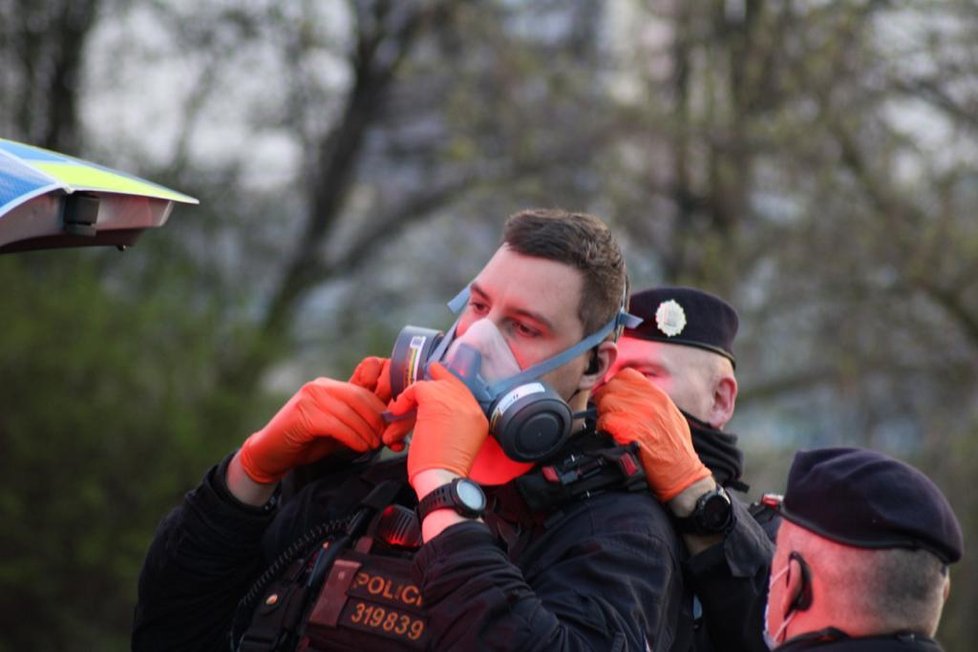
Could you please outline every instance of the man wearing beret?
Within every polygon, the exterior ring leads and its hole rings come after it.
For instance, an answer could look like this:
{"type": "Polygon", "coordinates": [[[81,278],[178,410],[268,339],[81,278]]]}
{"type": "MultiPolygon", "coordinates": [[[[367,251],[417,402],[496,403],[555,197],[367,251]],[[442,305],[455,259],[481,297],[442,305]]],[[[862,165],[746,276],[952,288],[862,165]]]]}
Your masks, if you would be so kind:
{"type": "Polygon", "coordinates": [[[934,638],[950,585],[948,566],[962,557],[963,541],[960,526],[947,500],[935,484],[917,469],[875,451],[852,448],[832,448],[798,452],[790,469],[786,492],[778,509],[782,517],[771,574],[766,623],[767,636],[773,649],[788,651],[816,649],[847,652],[941,650],[934,638]]]}
{"type": "Polygon", "coordinates": [[[625,330],[619,341],[619,355],[595,397],[599,415],[598,426],[622,442],[637,440],[651,490],[670,508],[690,555],[685,565],[689,582],[696,594],[701,617],[697,621],[695,648],[698,652],[714,651],[767,650],[763,636],[763,613],[776,519],[766,533],[741,502],[731,498],[725,489],[747,490],[747,486],[740,481],[744,459],[735,435],[722,431],[734,414],[737,392],[733,346],[739,323],[736,311],[720,297],[690,287],[657,287],[632,294],[629,305],[630,312],[644,320],[637,328],[625,330]],[[692,434],[692,442],[663,438],[655,424],[655,394],[665,392],[684,413],[692,434]],[[680,475],[675,469],[693,469],[680,475]]]}

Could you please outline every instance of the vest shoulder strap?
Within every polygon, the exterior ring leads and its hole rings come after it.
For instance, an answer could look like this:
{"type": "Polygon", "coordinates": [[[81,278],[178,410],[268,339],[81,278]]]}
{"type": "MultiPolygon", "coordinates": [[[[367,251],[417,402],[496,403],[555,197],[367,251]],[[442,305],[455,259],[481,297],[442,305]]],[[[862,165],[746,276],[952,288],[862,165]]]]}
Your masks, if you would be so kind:
{"type": "Polygon", "coordinates": [[[555,462],[541,466],[516,480],[515,484],[521,496],[531,510],[535,512],[553,512],[569,502],[586,498],[597,493],[614,490],[625,491],[647,491],[644,469],[639,462],[637,445],[631,444],[624,446],[613,446],[573,452],[555,462]]]}

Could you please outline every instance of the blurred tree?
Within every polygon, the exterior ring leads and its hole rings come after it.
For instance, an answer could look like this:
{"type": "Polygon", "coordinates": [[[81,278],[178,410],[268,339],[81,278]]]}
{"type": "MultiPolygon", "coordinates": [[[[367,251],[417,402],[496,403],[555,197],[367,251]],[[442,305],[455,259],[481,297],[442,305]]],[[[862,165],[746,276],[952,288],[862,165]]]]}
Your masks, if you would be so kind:
{"type": "Polygon", "coordinates": [[[9,133],[16,133],[33,144],[57,150],[78,151],[82,137],[78,112],[78,92],[84,59],[83,54],[101,4],[99,0],[47,0],[41,3],[30,0],[3,0],[0,5],[0,57],[5,63],[2,74],[4,92],[0,98],[0,129],[9,133]]]}

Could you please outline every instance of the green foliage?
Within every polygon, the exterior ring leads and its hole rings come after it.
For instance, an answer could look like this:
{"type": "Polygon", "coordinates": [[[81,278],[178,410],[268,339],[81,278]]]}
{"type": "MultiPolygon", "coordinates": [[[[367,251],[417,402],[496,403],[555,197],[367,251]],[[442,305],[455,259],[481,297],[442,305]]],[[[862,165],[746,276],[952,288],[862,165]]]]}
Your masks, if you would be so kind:
{"type": "Polygon", "coordinates": [[[0,468],[5,488],[0,499],[0,632],[0,649],[124,649],[126,645],[138,570],[156,522],[241,435],[211,427],[214,422],[229,423],[226,411],[219,420],[211,418],[222,401],[211,394],[208,371],[214,360],[206,318],[185,310],[178,295],[148,291],[121,298],[106,290],[97,273],[100,265],[127,265],[125,253],[61,251],[0,258],[0,315],[4,315],[4,335],[0,340],[0,468]]]}

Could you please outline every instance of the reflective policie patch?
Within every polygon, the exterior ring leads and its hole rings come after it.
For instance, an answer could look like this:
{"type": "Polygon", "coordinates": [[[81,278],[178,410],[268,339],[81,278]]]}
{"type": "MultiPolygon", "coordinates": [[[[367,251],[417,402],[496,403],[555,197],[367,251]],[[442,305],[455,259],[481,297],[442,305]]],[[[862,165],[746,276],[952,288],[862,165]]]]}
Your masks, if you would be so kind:
{"type": "Polygon", "coordinates": [[[362,571],[357,574],[349,591],[351,596],[359,595],[365,597],[384,600],[392,604],[410,608],[419,609],[422,605],[422,599],[419,588],[409,580],[380,572],[362,571]]]}
{"type": "Polygon", "coordinates": [[[424,639],[426,624],[426,619],[410,613],[400,611],[391,607],[366,601],[355,600],[349,602],[344,610],[341,623],[357,629],[371,632],[392,638],[417,642],[420,649],[425,647],[424,639]]]}
{"type": "Polygon", "coordinates": [[[427,619],[422,609],[422,600],[419,588],[410,579],[376,569],[371,569],[358,572],[348,591],[349,598],[340,617],[340,624],[397,639],[417,643],[419,647],[425,647],[427,619]]]}
{"type": "Polygon", "coordinates": [[[354,634],[353,630],[370,633],[400,642],[402,645],[392,645],[391,650],[408,649],[425,649],[428,643],[427,620],[419,587],[410,579],[410,561],[406,559],[379,558],[350,551],[336,561],[309,617],[310,639],[328,641],[332,643],[363,641],[362,634],[354,634]]]}

